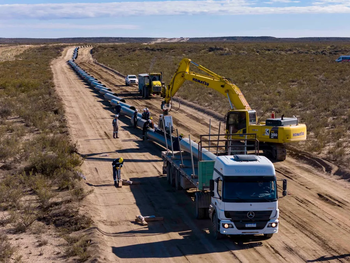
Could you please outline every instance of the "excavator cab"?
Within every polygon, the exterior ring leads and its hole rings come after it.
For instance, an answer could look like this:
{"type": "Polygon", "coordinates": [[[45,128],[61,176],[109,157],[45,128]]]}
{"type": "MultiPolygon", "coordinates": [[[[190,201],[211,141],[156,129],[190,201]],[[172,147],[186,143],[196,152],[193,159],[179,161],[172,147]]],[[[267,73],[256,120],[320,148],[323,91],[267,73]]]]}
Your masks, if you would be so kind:
{"type": "Polygon", "coordinates": [[[227,113],[227,114],[225,118],[226,124],[226,132],[229,134],[237,133],[238,131],[242,130],[241,134],[242,133],[246,133],[246,129],[247,125],[256,124],[256,119],[257,121],[256,115],[256,111],[254,110],[248,110],[250,111],[242,110],[232,110],[227,113]]]}

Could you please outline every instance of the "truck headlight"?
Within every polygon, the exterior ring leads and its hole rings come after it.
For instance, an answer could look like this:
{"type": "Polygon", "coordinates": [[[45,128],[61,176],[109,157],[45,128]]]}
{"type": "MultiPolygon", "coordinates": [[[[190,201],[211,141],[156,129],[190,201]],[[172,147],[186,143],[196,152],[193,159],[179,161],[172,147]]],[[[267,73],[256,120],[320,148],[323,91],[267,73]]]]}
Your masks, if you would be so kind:
{"type": "Polygon", "coordinates": [[[233,224],[228,223],[224,223],[222,224],[223,228],[228,229],[229,228],[233,228],[233,224]]]}
{"type": "Polygon", "coordinates": [[[278,223],[274,222],[273,223],[269,223],[268,226],[268,227],[275,228],[277,227],[278,223]]]}

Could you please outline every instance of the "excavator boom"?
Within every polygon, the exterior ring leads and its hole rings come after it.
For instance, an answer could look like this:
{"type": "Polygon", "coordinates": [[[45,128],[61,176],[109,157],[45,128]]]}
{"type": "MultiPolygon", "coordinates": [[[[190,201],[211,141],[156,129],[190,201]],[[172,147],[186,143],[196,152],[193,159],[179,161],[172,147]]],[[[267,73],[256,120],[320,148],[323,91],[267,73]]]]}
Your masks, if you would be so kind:
{"type": "Polygon", "coordinates": [[[165,92],[165,103],[168,104],[173,96],[175,95],[186,79],[187,80],[198,83],[204,86],[215,90],[222,94],[228,98],[232,109],[234,108],[238,109],[251,110],[249,105],[241,91],[237,86],[231,83],[225,78],[215,73],[204,67],[193,62],[189,58],[185,58],[181,60],[180,64],[169,85],[165,92]],[[202,71],[208,74],[208,75],[197,73],[190,71],[190,66],[191,64],[195,66],[202,71]]]}

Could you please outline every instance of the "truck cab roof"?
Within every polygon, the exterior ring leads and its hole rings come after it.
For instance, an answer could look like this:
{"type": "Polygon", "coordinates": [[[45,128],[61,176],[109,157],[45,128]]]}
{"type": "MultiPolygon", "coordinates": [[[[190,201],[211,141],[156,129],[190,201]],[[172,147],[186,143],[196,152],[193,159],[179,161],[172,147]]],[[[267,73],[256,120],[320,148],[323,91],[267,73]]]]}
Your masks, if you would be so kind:
{"type": "Polygon", "coordinates": [[[227,156],[218,156],[216,160],[214,168],[220,174],[224,176],[275,176],[275,170],[273,165],[271,161],[264,156],[252,155],[231,155],[227,156]]]}

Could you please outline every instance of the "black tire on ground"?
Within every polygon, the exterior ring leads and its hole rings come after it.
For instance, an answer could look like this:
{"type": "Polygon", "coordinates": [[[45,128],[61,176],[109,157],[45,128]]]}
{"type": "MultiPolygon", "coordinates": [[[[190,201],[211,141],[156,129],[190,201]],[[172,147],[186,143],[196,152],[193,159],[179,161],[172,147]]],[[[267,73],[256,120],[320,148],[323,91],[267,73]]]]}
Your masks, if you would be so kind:
{"type": "Polygon", "coordinates": [[[224,238],[224,235],[219,232],[219,228],[220,224],[219,226],[220,223],[217,216],[217,215],[216,211],[213,216],[212,225],[211,233],[216,240],[218,240],[224,238]]]}
{"type": "Polygon", "coordinates": [[[170,175],[171,173],[170,178],[170,184],[174,187],[175,187],[175,183],[176,169],[177,168],[173,167],[172,166],[171,171],[170,175]]]}
{"type": "Polygon", "coordinates": [[[179,171],[177,170],[176,169],[175,176],[175,188],[176,190],[180,190],[182,189],[181,185],[181,181],[179,180],[181,180],[181,176],[179,171]]]}
{"type": "Polygon", "coordinates": [[[203,208],[199,208],[199,204],[200,200],[199,199],[201,198],[201,194],[200,192],[196,192],[195,195],[195,213],[196,219],[204,219],[205,217],[205,209],[203,208]]]}
{"type": "Polygon", "coordinates": [[[264,234],[264,239],[266,240],[272,238],[273,234],[264,234]]]}
{"type": "Polygon", "coordinates": [[[167,180],[170,185],[171,183],[170,184],[171,180],[171,167],[168,161],[167,165],[167,169],[166,167],[167,171],[167,180]]]}
{"type": "Polygon", "coordinates": [[[146,99],[148,98],[148,93],[147,88],[145,85],[143,88],[143,98],[146,99]]]}

